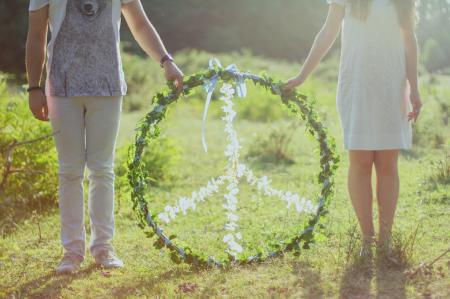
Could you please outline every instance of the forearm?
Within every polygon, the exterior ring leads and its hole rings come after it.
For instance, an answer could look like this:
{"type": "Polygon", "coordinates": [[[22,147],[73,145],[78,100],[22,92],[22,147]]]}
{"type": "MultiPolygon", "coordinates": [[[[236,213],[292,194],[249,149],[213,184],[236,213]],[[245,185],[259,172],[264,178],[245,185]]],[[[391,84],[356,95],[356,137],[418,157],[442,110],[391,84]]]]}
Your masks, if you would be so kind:
{"type": "Polygon", "coordinates": [[[407,75],[408,80],[410,85],[411,91],[415,92],[418,91],[418,66],[417,68],[418,62],[418,47],[416,35],[413,33],[409,34],[405,40],[406,69],[407,75]]]}
{"type": "Polygon", "coordinates": [[[316,37],[312,47],[308,56],[302,68],[299,77],[304,81],[310,75],[330,49],[337,37],[337,32],[327,32],[322,30],[316,37]]]}
{"type": "Polygon", "coordinates": [[[40,84],[45,62],[46,48],[46,38],[28,36],[26,44],[26,69],[28,78],[29,86],[36,86],[40,84]]]}
{"type": "Polygon", "coordinates": [[[29,85],[32,86],[36,86],[40,84],[45,62],[46,47],[48,28],[48,6],[36,11],[29,13],[29,22],[26,46],[26,67],[29,85]]]}
{"type": "Polygon", "coordinates": [[[149,56],[158,61],[168,53],[158,33],[154,27],[148,19],[147,22],[135,28],[132,28],[131,30],[134,37],[140,46],[149,56]]]}

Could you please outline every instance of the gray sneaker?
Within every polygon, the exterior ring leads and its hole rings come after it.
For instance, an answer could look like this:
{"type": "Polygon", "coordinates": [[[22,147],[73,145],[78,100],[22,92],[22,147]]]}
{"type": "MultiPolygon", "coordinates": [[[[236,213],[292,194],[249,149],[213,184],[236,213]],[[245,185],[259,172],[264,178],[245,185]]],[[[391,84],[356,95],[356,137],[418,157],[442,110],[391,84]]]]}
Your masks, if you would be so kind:
{"type": "Polygon", "coordinates": [[[69,253],[66,252],[63,257],[60,263],[56,269],[55,272],[58,274],[69,274],[74,272],[80,269],[83,258],[77,255],[69,253]]]}
{"type": "Polygon", "coordinates": [[[105,249],[104,249],[98,252],[95,256],[94,255],[95,263],[107,269],[116,268],[123,268],[124,266],[123,262],[117,257],[113,251],[105,249]]]}

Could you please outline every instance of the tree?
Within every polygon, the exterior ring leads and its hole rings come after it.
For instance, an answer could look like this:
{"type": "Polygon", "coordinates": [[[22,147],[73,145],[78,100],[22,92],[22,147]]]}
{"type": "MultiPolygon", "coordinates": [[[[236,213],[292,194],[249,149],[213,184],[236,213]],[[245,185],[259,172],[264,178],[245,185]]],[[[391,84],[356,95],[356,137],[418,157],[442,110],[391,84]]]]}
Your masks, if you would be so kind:
{"type": "MultiPolygon", "coordinates": [[[[217,52],[231,51],[246,48],[257,54],[270,57],[294,60],[303,60],[309,49],[316,33],[322,24],[327,11],[326,0],[315,1],[307,0],[207,0],[141,0],[152,21],[157,28],[171,52],[186,48],[194,48],[217,52]]],[[[0,70],[19,74],[24,72],[24,48],[26,37],[28,0],[0,0],[0,70]]],[[[433,38],[439,45],[445,56],[440,67],[450,67],[450,0],[420,0],[418,7],[420,22],[418,28],[418,36],[422,47],[429,38],[433,38]]],[[[122,32],[123,40],[130,42],[125,49],[134,53],[142,53],[124,24],[122,32]]]]}

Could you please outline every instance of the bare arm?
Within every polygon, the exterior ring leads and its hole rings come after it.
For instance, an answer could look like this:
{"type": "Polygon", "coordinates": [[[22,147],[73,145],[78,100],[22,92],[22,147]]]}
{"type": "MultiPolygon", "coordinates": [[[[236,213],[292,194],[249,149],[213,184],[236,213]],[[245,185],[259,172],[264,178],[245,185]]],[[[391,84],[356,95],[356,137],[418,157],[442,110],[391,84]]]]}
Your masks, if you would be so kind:
{"type": "MultiPolygon", "coordinates": [[[[152,58],[159,62],[168,53],[157,31],[148,18],[143,8],[140,0],[136,0],[122,6],[122,12],[129,27],[134,37],[142,49],[152,58]]],[[[168,61],[164,65],[166,79],[170,81],[174,81],[180,90],[182,89],[183,79],[183,74],[173,62],[168,61]]]]}
{"type": "Polygon", "coordinates": [[[409,115],[409,120],[413,120],[416,121],[420,113],[422,105],[418,85],[418,69],[417,65],[418,55],[418,46],[417,39],[416,35],[414,31],[413,25],[403,29],[403,36],[405,45],[406,65],[407,78],[410,85],[411,92],[410,99],[411,103],[413,107],[413,111],[409,115]]]}
{"type": "MultiPolygon", "coordinates": [[[[48,5],[36,11],[29,12],[29,21],[28,34],[26,44],[26,67],[29,85],[30,86],[40,86],[45,61],[48,24],[48,5]]],[[[41,90],[35,90],[30,92],[29,97],[29,106],[31,111],[36,118],[40,120],[47,121],[48,119],[48,112],[45,95],[41,90]]]]}
{"type": "Polygon", "coordinates": [[[315,38],[313,45],[307,58],[298,76],[295,77],[290,80],[285,87],[285,89],[290,90],[302,84],[313,71],[328,52],[338,36],[345,13],[345,8],[338,4],[332,3],[329,7],[328,15],[322,28],[315,38]]]}

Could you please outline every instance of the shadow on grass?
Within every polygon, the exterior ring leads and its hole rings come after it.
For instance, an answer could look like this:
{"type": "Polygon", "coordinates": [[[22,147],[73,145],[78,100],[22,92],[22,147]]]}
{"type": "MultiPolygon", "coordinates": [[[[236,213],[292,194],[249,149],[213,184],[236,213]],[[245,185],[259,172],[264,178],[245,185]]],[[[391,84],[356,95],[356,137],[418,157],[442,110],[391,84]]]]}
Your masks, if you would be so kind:
{"type": "Polygon", "coordinates": [[[371,284],[374,274],[374,265],[372,261],[373,260],[363,261],[356,258],[351,262],[349,263],[345,269],[341,282],[341,285],[339,293],[339,298],[345,299],[352,298],[371,298],[371,284]]]}
{"type": "MultiPolygon", "coordinates": [[[[158,289],[161,287],[161,283],[166,283],[172,281],[176,281],[183,277],[185,278],[191,276],[200,274],[200,272],[206,270],[199,270],[187,268],[179,268],[177,267],[163,273],[150,277],[146,276],[134,281],[134,282],[125,286],[121,285],[117,287],[112,289],[112,294],[114,298],[126,298],[130,296],[154,296],[158,293],[158,289]]],[[[168,295],[162,292],[161,296],[166,296],[168,295]]]]}
{"type": "Polygon", "coordinates": [[[398,299],[407,298],[405,289],[406,281],[406,277],[404,273],[408,265],[402,263],[394,264],[381,257],[378,257],[373,260],[366,261],[362,261],[355,258],[353,262],[349,263],[345,270],[341,281],[341,285],[339,293],[339,298],[345,299],[358,298],[387,298],[398,299]],[[375,296],[372,296],[372,282],[374,282],[375,286],[374,290],[375,296]]]}
{"type": "Polygon", "coordinates": [[[378,258],[376,261],[376,298],[387,298],[400,299],[407,298],[406,293],[406,286],[407,278],[405,274],[405,270],[407,269],[407,264],[403,262],[397,264],[393,264],[389,262],[382,258],[378,258]]]}
{"type": "MultiPolygon", "coordinates": [[[[164,298],[168,295],[166,286],[170,285],[178,296],[189,296],[202,298],[221,297],[232,296],[227,292],[231,291],[225,286],[228,279],[228,274],[234,275],[236,268],[216,269],[218,268],[204,269],[178,268],[178,267],[152,277],[143,277],[127,284],[118,286],[112,290],[112,297],[117,298],[123,298],[143,295],[156,297],[161,296],[164,298]],[[206,275],[210,277],[207,284],[202,283],[198,284],[198,275],[202,276],[206,275]]],[[[293,285],[287,286],[276,286],[268,284],[261,292],[266,292],[267,297],[272,298],[286,298],[294,296],[293,291],[296,292],[301,288],[303,297],[317,299],[326,297],[322,287],[322,283],[320,273],[316,272],[308,263],[302,262],[292,262],[292,272],[298,279],[293,285]]],[[[238,270],[249,270],[252,272],[258,272],[258,267],[265,267],[264,263],[238,267],[238,270]]],[[[251,283],[255,277],[250,276],[248,281],[240,281],[241,287],[245,288],[246,283],[251,283]]],[[[245,289],[239,291],[245,295],[245,289]]]]}
{"type": "Polygon", "coordinates": [[[325,298],[324,291],[321,286],[322,284],[320,274],[315,270],[309,264],[305,262],[296,262],[292,264],[293,268],[293,274],[300,278],[298,282],[294,283],[296,287],[301,287],[304,291],[303,298],[325,298]]]}
{"type": "Polygon", "coordinates": [[[94,271],[99,269],[99,266],[93,264],[88,267],[81,270],[73,274],[59,275],[53,272],[48,273],[43,276],[29,281],[19,286],[16,290],[9,294],[9,298],[60,298],[62,290],[68,286],[72,281],[85,278],[92,274],[94,271]],[[32,291],[39,288],[44,285],[46,286],[36,292],[32,291]]]}

